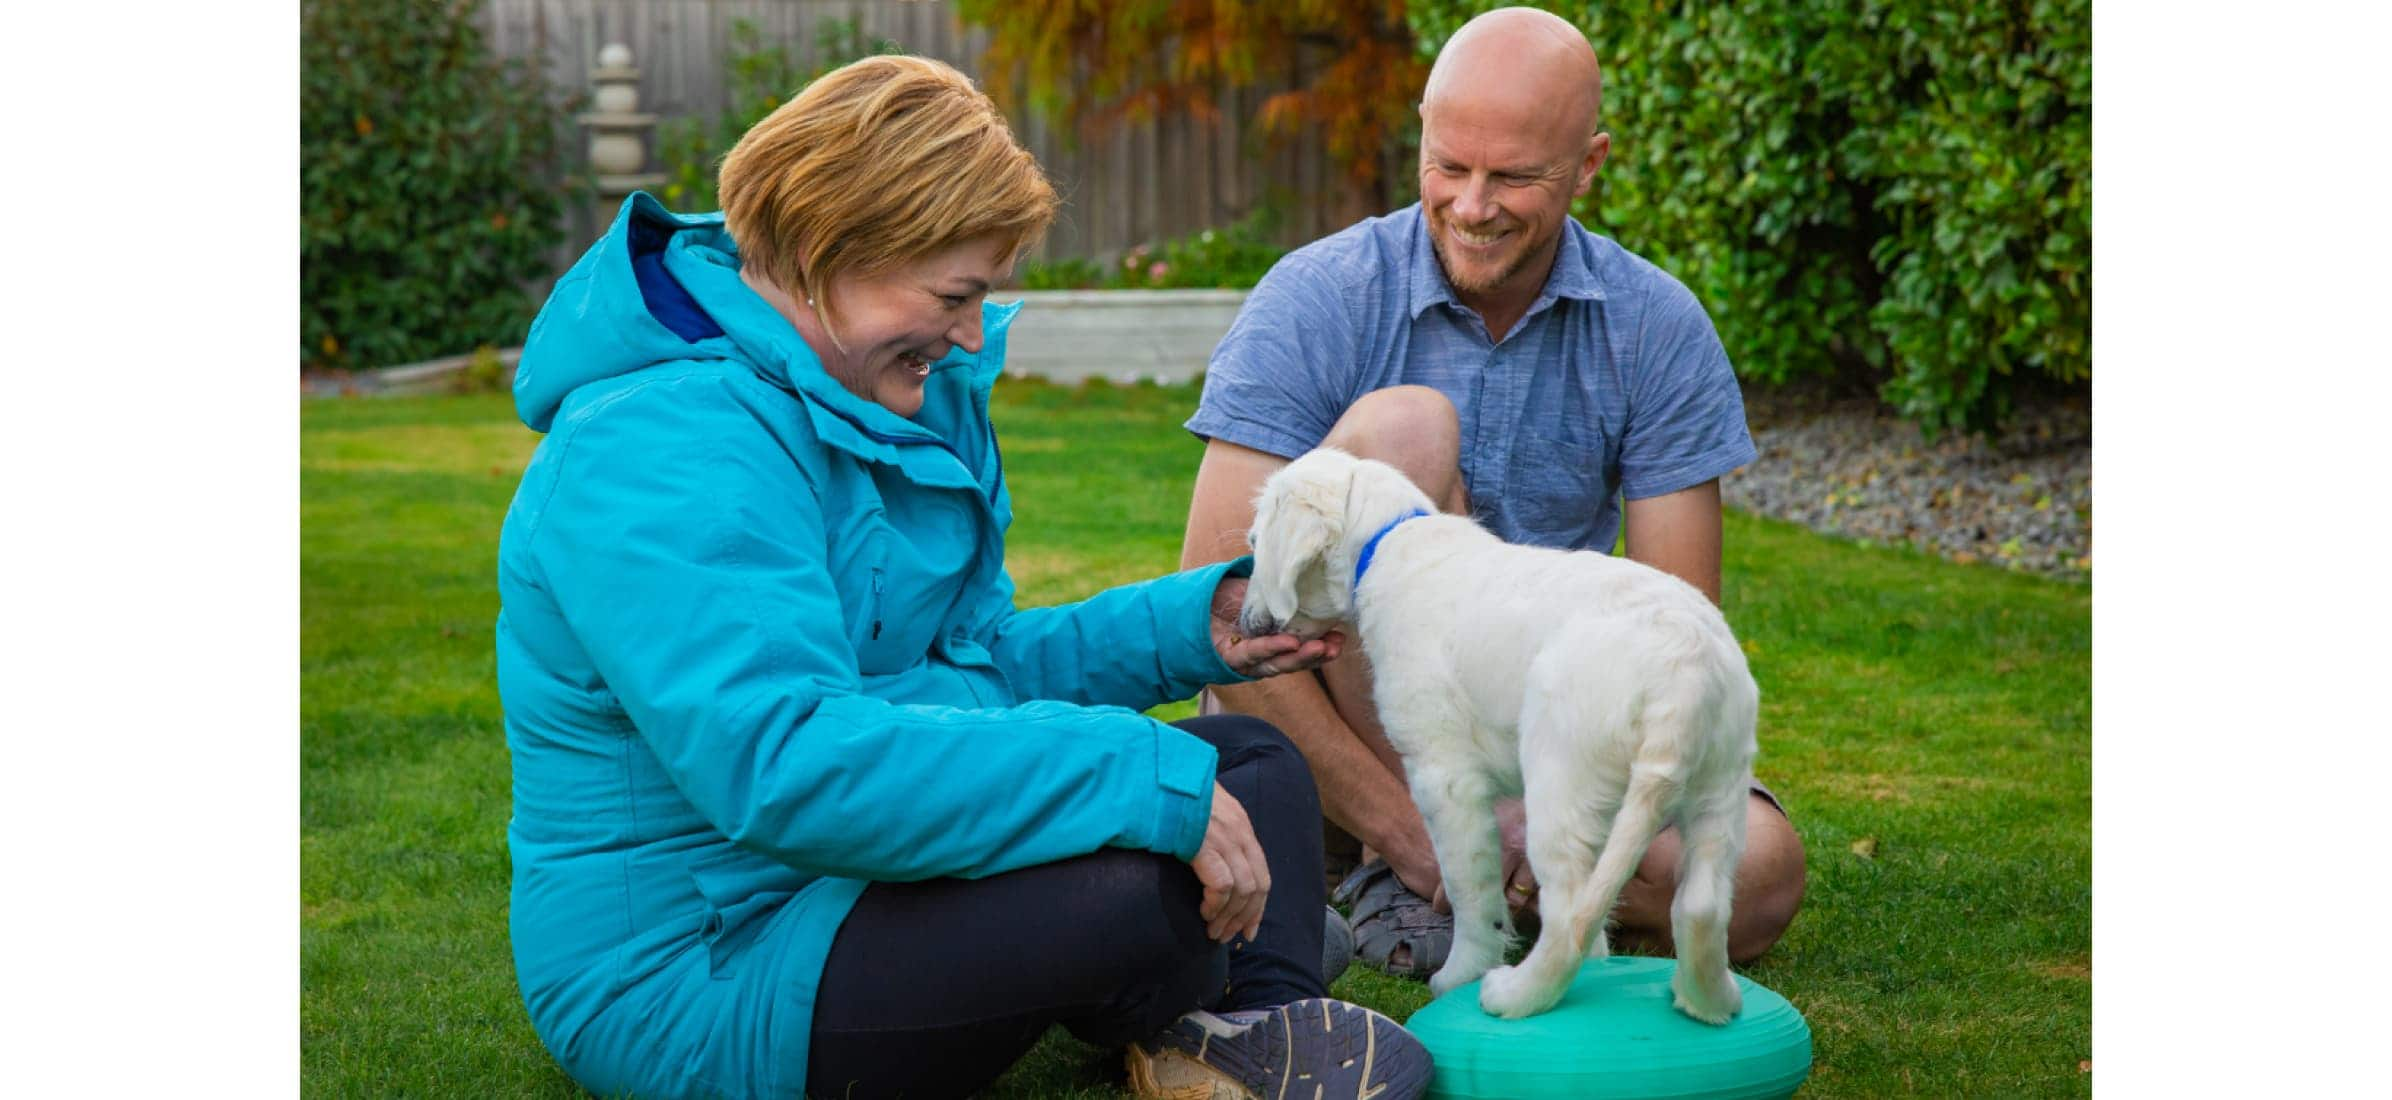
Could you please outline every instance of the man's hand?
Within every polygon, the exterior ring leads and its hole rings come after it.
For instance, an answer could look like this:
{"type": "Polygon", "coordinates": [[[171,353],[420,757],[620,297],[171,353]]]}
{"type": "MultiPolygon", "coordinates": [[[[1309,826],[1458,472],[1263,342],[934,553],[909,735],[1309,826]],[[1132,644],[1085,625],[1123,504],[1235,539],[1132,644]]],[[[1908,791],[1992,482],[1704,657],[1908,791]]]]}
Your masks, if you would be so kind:
{"type": "Polygon", "coordinates": [[[1504,897],[1507,908],[1515,914],[1535,907],[1537,898],[1537,883],[1525,855],[1525,805],[1520,799],[1502,799],[1497,802],[1495,808],[1501,839],[1504,897]]]}
{"type": "MultiPolygon", "coordinates": [[[[1525,854],[1525,805],[1520,799],[1501,799],[1495,805],[1502,855],[1503,900],[1514,915],[1536,907],[1538,886],[1525,854]]],[[[1440,870],[1432,862],[1409,873],[1402,867],[1395,867],[1399,881],[1419,896],[1429,899],[1436,912],[1451,913],[1450,902],[1444,890],[1440,870]]]]}
{"type": "Polygon", "coordinates": [[[1223,943],[1241,932],[1250,940],[1257,935],[1271,881],[1265,857],[1241,803],[1216,782],[1208,826],[1197,855],[1189,862],[1204,888],[1200,914],[1207,923],[1207,936],[1223,943]]]}
{"type": "Polygon", "coordinates": [[[1224,577],[1217,587],[1211,606],[1210,630],[1213,643],[1225,664],[1243,676],[1260,679],[1295,671],[1311,669],[1337,657],[1342,650],[1344,635],[1336,630],[1308,642],[1286,633],[1246,639],[1239,632],[1240,608],[1249,583],[1246,577],[1224,577]]]}

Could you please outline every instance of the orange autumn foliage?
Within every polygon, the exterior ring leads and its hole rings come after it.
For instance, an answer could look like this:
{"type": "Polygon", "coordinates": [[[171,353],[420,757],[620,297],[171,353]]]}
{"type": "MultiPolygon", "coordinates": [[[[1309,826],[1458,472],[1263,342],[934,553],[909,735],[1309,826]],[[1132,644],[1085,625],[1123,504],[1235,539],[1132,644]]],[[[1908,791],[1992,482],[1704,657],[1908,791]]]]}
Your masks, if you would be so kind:
{"type": "Polygon", "coordinates": [[[983,67],[987,89],[1001,105],[1027,105],[1059,121],[1091,131],[1180,111],[1209,122],[1219,117],[1218,93],[1267,81],[1302,84],[1266,97],[1252,121],[1272,140],[1287,140],[1316,125],[1325,151],[1351,186],[1378,190],[1384,153],[1409,132],[1427,70],[1406,21],[1405,0],[1294,0],[1265,4],[1225,0],[962,0],[961,17],[992,32],[983,67]]]}

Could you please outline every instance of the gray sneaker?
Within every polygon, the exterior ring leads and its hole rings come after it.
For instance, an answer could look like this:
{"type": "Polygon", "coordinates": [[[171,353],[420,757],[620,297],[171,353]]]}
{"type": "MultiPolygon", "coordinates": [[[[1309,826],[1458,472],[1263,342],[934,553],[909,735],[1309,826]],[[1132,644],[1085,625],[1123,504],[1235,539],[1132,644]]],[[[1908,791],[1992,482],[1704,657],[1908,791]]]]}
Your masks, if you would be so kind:
{"type": "Polygon", "coordinates": [[[1301,1000],[1273,1009],[1217,1015],[1203,1010],[1186,1014],[1153,1038],[1131,1045],[1126,1052],[1130,1091],[1136,1097],[1175,1100],[1273,1100],[1295,1096],[1325,1100],[1415,1100],[1428,1089],[1432,1066],[1427,1049],[1392,1019],[1359,1005],[1325,998],[1301,1000]]]}

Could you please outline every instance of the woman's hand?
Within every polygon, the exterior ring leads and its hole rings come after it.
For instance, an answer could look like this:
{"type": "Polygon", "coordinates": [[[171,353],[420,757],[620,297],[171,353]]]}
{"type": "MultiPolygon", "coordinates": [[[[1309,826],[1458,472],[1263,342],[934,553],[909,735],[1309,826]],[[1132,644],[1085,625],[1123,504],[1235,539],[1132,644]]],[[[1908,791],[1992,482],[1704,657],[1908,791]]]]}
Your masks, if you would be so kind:
{"type": "Polygon", "coordinates": [[[1264,855],[1241,803],[1216,782],[1211,805],[1211,816],[1198,853],[1189,863],[1204,887],[1200,913],[1207,923],[1207,936],[1223,943],[1241,932],[1250,940],[1257,935],[1271,879],[1264,855]]]}
{"type": "Polygon", "coordinates": [[[1258,679],[1320,666],[1339,656],[1345,639],[1342,633],[1335,630],[1308,642],[1285,633],[1253,638],[1241,637],[1238,619],[1249,580],[1242,577],[1224,577],[1218,586],[1212,603],[1210,629],[1213,643],[1225,664],[1242,676],[1258,679]]]}

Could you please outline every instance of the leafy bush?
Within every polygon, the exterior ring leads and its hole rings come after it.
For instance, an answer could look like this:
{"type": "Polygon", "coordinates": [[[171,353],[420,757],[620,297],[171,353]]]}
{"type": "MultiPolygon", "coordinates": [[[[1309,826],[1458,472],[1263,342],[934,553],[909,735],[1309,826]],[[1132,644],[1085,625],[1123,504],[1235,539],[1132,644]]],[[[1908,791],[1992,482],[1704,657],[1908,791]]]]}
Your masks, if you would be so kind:
{"type": "Polygon", "coordinates": [[[546,273],[577,178],[564,164],[559,114],[572,104],[555,102],[540,72],[519,60],[493,60],[472,20],[478,0],[302,0],[301,362],[304,367],[371,367],[431,357],[481,345],[518,343],[534,309],[525,284],[546,273]]]}
{"type": "Polygon", "coordinates": [[[668,177],[659,197],[671,208],[693,212],[711,212],[720,206],[716,188],[720,161],[749,129],[823,74],[869,55],[903,53],[902,46],[886,38],[867,38],[853,20],[827,19],[816,25],[814,67],[801,69],[782,43],[766,43],[754,22],[736,18],[732,23],[727,71],[726,105],[710,127],[701,119],[673,119],[660,126],[657,143],[658,157],[668,177]]]}
{"type": "Polygon", "coordinates": [[[1078,258],[1047,262],[1024,262],[1018,281],[1028,289],[1131,288],[1251,288],[1286,251],[1274,243],[1280,216],[1274,208],[1262,207],[1231,225],[1128,250],[1120,260],[1109,265],[1078,258]]]}
{"type": "Polygon", "coordinates": [[[1109,288],[1114,269],[1085,258],[1071,257],[1052,261],[1024,260],[1017,270],[1015,280],[1022,288],[1036,290],[1109,288]]]}
{"type": "MultiPolygon", "coordinates": [[[[1549,5],[1589,34],[1605,64],[1605,128],[1614,134],[1613,156],[1578,211],[1583,220],[1683,278],[1705,302],[1742,374],[1766,382],[1839,371],[1876,380],[1884,397],[1927,429],[1996,427],[2023,388],[2090,378],[2090,0],[2027,0],[2005,5],[1955,5],[1926,0],[1858,0],[1850,4],[1569,3],[1549,5]]],[[[1498,5],[1480,0],[1414,0],[1408,15],[1424,52],[1432,54],[1469,16],[1498,5]]]]}

